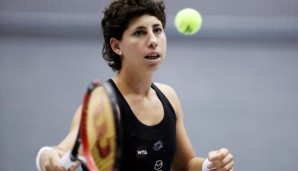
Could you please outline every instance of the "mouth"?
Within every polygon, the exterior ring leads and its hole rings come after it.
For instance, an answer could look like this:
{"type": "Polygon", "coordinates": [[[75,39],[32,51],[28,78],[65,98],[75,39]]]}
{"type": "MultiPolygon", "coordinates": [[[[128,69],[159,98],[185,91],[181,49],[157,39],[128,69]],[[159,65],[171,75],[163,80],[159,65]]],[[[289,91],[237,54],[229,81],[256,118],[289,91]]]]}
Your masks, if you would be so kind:
{"type": "Polygon", "coordinates": [[[151,59],[151,60],[155,59],[160,58],[161,55],[157,53],[152,53],[145,56],[146,59],[151,59]]]}

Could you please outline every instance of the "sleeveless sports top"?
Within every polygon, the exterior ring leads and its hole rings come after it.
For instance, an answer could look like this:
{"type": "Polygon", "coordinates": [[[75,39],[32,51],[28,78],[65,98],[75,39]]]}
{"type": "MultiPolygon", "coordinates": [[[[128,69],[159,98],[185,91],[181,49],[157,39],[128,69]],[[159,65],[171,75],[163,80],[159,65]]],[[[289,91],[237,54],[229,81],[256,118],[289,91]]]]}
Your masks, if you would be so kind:
{"type": "Polygon", "coordinates": [[[121,121],[123,132],[123,141],[121,162],[121,166],[120,171],[170,171],[171,167],[172,160],[175,153],[176,145],[176,116],[174,110],[172,106],[164,94],[153,84],[151,86],[155,91],[163,106],[164,110],[164,117],[157,125],[151,126],[146,125],[140,122],[136,117],[131,109],[129,105],[111,78],[110,80],[106,81],[111,84],[115,91],[117,97],[118,103],[120,109],[121,121]]]}

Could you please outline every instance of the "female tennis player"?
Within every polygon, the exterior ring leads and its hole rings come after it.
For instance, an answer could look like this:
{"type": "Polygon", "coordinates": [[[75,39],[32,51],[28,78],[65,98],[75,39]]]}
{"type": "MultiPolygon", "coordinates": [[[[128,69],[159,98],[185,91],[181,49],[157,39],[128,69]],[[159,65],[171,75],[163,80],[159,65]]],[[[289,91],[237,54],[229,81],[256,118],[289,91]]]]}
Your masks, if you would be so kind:
{"type": "MultiPolygon", "coordinates": [[[[204,170],[221,171],[234,171],[234,164],[233,155],[225,148],[210,152],[206,158],[196,156],[186,132],[183,121],[182,109],[175,91],[169,85],[158,83],[153,83],[153,76],[164,60],[166,55],[167,40],[164,30],[166,24],[165,7],[163,0],[113,0],[110,5],[105,8],[104,15],[101,24],[104,38],[103,51],[103,57],[115,73],[114,77],[107,81],[113,88],[116,93],[121,120],[121,124],[123,131],[123,140],[120,171],[200,171],[204,170]]],[[[66,170],[60,165],[59,161],[62,155],[67,151],[71,150],[79,126],[80,114],[80,108],[79,108],[74,116],[70,132],[60,144],[54,147],[48,148],[43,148],[39,153],[37,160],[38,167],[43,171],[62,171],[66,170]]],[[[74,170],[80,165],[78,163],[68,170],[74,170]]]]}

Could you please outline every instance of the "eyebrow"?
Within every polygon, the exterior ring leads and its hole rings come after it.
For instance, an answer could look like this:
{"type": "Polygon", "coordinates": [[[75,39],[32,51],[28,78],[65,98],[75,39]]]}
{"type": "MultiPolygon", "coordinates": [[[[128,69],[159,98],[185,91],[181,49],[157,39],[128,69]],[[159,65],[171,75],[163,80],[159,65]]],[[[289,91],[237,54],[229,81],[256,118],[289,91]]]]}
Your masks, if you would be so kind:
{"type": "Polygon", "coordinates": [[[162,27],[162,25],[160,24],[155,24],[154,23],[153,28],[158,27],[162,27]]]}
{"type": "MultiPolygon", "coordinates": [[[[146,29],[146,27],[144,26],[139,26],[133,29],[138,30],[146,29]]],[[[160,27],[161,27],[161,24],[153,24],[153,28],[160,27]]]]}

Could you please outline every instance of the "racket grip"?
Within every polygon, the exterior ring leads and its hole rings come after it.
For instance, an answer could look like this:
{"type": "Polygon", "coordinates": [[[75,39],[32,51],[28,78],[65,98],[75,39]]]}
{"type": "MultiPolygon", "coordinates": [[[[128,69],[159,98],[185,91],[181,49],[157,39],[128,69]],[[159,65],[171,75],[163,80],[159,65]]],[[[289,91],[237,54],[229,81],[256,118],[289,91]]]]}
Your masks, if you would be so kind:
{"type": "Polygon", "coordinates": [[[60,164],[66,169],[70,169],[69,168],[76,163],[74,162],[76,161],[72,160],[71,152],[67,152],[67,154],[66,152],[60,160],[60,164]]]}

